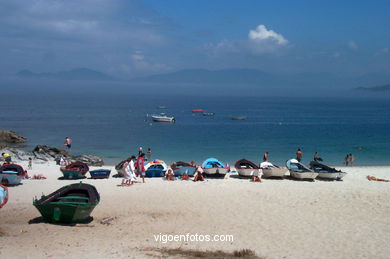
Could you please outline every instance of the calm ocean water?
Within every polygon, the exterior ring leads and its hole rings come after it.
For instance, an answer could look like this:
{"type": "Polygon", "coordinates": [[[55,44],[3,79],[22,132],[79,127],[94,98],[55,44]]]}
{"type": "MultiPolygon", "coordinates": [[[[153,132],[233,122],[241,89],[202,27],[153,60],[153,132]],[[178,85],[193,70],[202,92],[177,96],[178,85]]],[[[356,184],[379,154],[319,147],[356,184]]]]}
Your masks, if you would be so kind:
{"type": "Polygon", "coordinates": [[[8,96],[0,102],[0,120],[2,129],[11,129],[30,139],[26,149],[30,150],[37,144],[44,144],[61,147],[66,136],[73,138],[73,153],[90,153],[102,156],[107,164],[114,164],[132,154],[136,154],[139,146],[152,148],[152,156],[170,162],[179,160],[200,162],[209,157],[216,157],[231,164],[243,157],[258,162],[266,150],[270,153],[270,160],[278,164],[283,164],[288,159],[294,157],[297,148],[301,148],[304,154],[303,161],[308,164],[316,150],[328,164],[341,165],[346,152],[356,156],[356,165],[390,165],[390,103],[383,100],[354,100],[266,98],[230,97],[147,96],[89,94],[88,96],[42,95],[25,94],[26,96],[8,96]],[[177,118],[176,124],[153,123],[146,119],[146,114],[164,112],[177,118]],[[191,114],[191,109],[200,108],[210,112],[215,112],[215,116],[209,117],[191,114]],[[238,115],[247,116],[247,120],[235,121],[229,118],[238,115]],[[166,110],[156,109],[161,105],[167,106],[166,110]]]}

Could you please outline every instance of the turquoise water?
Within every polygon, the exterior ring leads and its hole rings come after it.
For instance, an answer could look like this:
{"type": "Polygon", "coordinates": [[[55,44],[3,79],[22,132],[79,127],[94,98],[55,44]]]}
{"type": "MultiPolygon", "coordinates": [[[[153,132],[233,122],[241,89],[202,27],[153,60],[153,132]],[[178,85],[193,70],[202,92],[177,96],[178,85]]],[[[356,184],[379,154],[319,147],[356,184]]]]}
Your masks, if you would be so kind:
{"type": "Polygon", "coordinates": [[[77,95],[29,95],[23,96],[8,96],[1,101],[1,128],[14,130],[29,139],[27,149],[31,149],[37,144],[44,144],[61,147],[66,136],[73,138],[73,153],[90,153],[102,156],[107,164],[113,164],[136,152],[141,145],[145,150],[150,146],[153,151],[152,156],[170,162],[179,160],[200,162],[209,157],[216,157],[230,164],[243,157],[258,162],[266,150],[270,153],[270,160],[280,164],[294,156],[297,148],[303,149],[303,161],[308,164],[316,150],[328,164],[341,165],[346,153],[353,153],[356,158],[356,165],[390,165],[390,103],[384,100],[302,99],[273,98],[225,97],[156,96],[101,94],[77,95]],[[152,123],[145,115],[162,112],[176,117],[176,124],[152,123]],[[203,116],[191,114],[191,109],[200,108],[210,112],[215,112],[215,116],[203,116]],[[245,121],[233,121],[230,116],[248,116],[245,121]],[[156,109],[161,105],[167,106],[165,110],[156,109]]]}

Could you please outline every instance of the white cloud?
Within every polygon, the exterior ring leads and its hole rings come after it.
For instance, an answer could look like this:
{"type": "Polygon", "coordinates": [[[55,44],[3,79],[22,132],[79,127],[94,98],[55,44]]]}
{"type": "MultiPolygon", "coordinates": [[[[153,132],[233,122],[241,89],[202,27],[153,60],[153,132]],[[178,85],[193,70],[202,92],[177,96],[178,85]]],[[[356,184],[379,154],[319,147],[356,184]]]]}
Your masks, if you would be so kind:
{"type": "Polygon", "coordinates": [[[249,40],[255,41],[258,42],[272,42],[277,44],[278,45],[284,45],[288,44],[288,40],[287,40],[282,36],[284,35],[279,34],[272,30],[267,30],[266,26],[261,24],[260,26],[259,24],[255,30],[250,30],[248,36],[249,40]]]}
{"type": "Polygon", "coordinates": [[[375,56],[378,56],[385,55],[389,53],[390,53],[390,49],[388,48],[383,48],[381,49],[375,53],[375,56]]]}
{"type": "Polygon", "coordinates": [[[348,45],[348,47],[352,50],[357,50],[358,48],[358,46],[356,42],[352,40],[350,41],[349,41],[347,45],[348,45]]]}

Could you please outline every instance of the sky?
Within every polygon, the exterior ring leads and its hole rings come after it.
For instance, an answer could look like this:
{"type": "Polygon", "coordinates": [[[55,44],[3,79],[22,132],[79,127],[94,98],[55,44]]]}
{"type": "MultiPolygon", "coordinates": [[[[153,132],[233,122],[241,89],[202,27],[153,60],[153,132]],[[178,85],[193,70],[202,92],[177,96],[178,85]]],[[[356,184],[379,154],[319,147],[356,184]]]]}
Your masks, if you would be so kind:
{"type": "Polygon", "coordinates": [[[82,67],[93,69],[121,78],[129,78],[176,71],[183,69],[205,69],[216,70],[230,68],[252,68],[275,74],[316,73],[329,73],[352,77],[372,73],[381,73],[390,74],[390,1],[311,1],[209,0],[126,0],[0,0],[0,74],[13,74],[23,69],[28,69],[34,72],[54,72],[82,67]]]}

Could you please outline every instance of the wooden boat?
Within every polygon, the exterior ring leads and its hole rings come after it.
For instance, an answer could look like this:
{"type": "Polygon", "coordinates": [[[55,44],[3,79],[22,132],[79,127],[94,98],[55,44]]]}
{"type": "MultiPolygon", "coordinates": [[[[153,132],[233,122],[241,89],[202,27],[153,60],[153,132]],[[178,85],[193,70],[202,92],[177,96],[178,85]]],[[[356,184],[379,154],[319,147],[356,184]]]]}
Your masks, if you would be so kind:
{"type": "Polygon", "coordinates": [[[313,171],[306,167],[295,159],[291,159],[286,162],[286,165],[292,177],[298,179],[303,179],[314,180],[318,175],[318,173],[313,171]]]}
{"type": "Polygon", "coordinates": [[[159,114],[161,115],[151,115],[153,121],[156,122],[165,122],[172,123],[176,121],[174,117],[172,117],[168,116],[163,113],[159,114]]]}
{"type": "Polygon", "coordinates": [[[0,185],[0,208],[1,208],[7,203],[9,195],[8,188],[6,186],[2,185],[0,185]]]}
{"type": "Polygon", "coordinates": [[[196,169],[196,165],[189,163],[187,163],[182,161],[178,161],[171,164],[173,165],[169,166],[171,167],[173,171],[175,176],[182,176],[184,173],[188,175],[189,176],[193,176],[195,173],[196,169]]]}
{"type": "Polygon", "coordinates": [[[210,175],[221,176],[225,175],[230,171],[230,167],[226,164],[226,165],[215,158],[208,158],[203,162],[201,167],[205,175],[210,175]]]}
{"type": "Polygon", "coordinates": [[[289,170],[285,167],[280,167],[269,162],[263,162],[260,164],[260,168],[261,168],[263,173],[263,177],[269,177],[267,178],[274,177],[279,177],[283,178],[285,175],[289,170]]]}
{"type": "Polygon", "coordinates": [[[255,164],[252,162],[246,159],[241,159],[237,161],[236,162],[234,166],[240,176],[245,177],[257,176],[261,176],[261,174],[260,167],[255,164]]]}
{"type": "Polygon", "coordinates": [[[311,161],[310,164],[310,168],[313,170],[318,173],[318,178],[320,178],[330,180],[342,180],[342,179],[347,173],[325,165],[315,161],[311,161]]]}
{"type": "Polygon", "coordinates": [[[17,185],[21,183],[22,179],[26,176],[27,172],[20,165],[14,164],[6,164],[1,167],[0,168],[0,183],[4,185],[17,185]]]}
{"type": "Polygon", "coordinates": [[[148,177],[164,177],[166,172],[168,168],[165,162],[159,159],[148,162],[145,166],[145,176],[148,177]]]}
{"type": "Polygon", "coordinates": [[[111,171],[112,170],[106,169],[96,169],[98,170],[93,170],[89,172],[91,176],[92,179],[100,179],[109,178],[111,171]]]}
{"type": "Polygon", "coordinates": [[[95,187],[89,184],[83,184],[82,182],[65,186],[46,196],[44,194],[39,200],[35,197],[33,204],[39,211],[44,218],[53,223],[73,223],[86,221],[90,216],[91,213],[100,200],[100,196],[95,187]]]}
{"type": "Polygon", "coordinates": [[[89,171],[89,168],[87,164],[78,161],[73,163],[72,163],[65,167],[61,167],[60,169],[62,172],[65,180],[66,179],[77,179],[84,178],[86,173],[89,171]]]}

